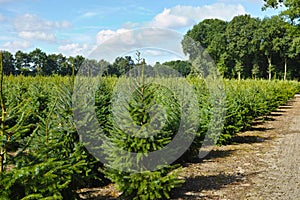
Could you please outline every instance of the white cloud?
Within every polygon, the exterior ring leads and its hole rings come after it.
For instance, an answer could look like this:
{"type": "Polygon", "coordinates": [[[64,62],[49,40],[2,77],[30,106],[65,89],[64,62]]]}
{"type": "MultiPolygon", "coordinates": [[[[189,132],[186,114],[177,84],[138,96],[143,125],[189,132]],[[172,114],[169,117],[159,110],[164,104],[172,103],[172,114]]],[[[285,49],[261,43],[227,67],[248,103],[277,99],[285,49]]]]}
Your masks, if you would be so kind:
{"type": "Polygon", "coordinates": [[[123,34],[127,35],[125,33],[129,31],[129,29],[125,29],[121,28],[123,29],[119,29],[115,31],[111,30],[100,30],[102,31],[98,32],[97,37],[97,43],[100,44],[106,41],[111,38],[115,37],[117,35],[123,34]]]}
{"type": "Polygon", "coordinates": [[[70,44],[62,45],[58,47],[58,50],[64,54],[65,55],[70,56],[74,56],[79,55],[88,56],[87,54],[89,53],[90,49],[88,45],[87,44],[71,43],[70,44]]]}
{"type": "Polygon", "coordinates": [[[153,53],[155,53],[162,52],[168,52],[179,55],[184,57],[181,46],[181,42],[183,35],[177,32],[168,29],[156,28],[141,28],[132,30],[120,29],[115,31],[111,30],[103,30],[99,32],[97,37],[99,44],[93,51],[90,55],[91,58],[98,59],[104,59],[112,63],[114,59],[119,56],[124,56],[131,52],[131,53],[141,49],[150,49],[155,51],[146,51],[147,56],[152,56],[159,57],[153,53]]]}
{"type": "Polygon", "coordinates": [[[56,38],[54,34],[50,33],[36,31],[34,32],[26,31],[22,31],[18,33],[19,37],[24,39],[31,40],[40,40],[52,42],[55,42],[56,38]]]}
{"type": "Polygon", "coordinates": [[[25,14],[25,15],[17,17],[14,22],[14,27],[15,25],[16,30],[23,31],[51,31],[55,29],[61,29],[70,28],[71,26],[71,24],[69,22],[65,21],[60,22],[58,21],[51,21],[40,18],[36,15],[30,14],[25,14]]]}
{"type": "Polygon", "coordinates": [[[132,22],[128,21],[130,22],[125,22],[122,26],[123,29],[132,29],[138,27],[140,24],[136,22],[132,22]]]}
{"type": "Polygon", "coordinates": [[[97,58],[98,56],[112,62],[116,55],[120,55],[132,50],[146,47],[149,48],[157,48],[175,52],[181,56],[183,55],[182,51],[181,42],[183,34],[173,32],[167,29],[173,29],[177,30],[190,28],[193,25],[207,18],[218,18],[227,21],[231,20],[234,16],[239,15],[246,14],[245,8],[241,4],[232,5],[234,4],[215,3],[215,4],[198,7],[186,6],[181,6],[179,5],[172,8],[167,8],[155,16],[151,21],[139,24],[139,25],[131,23],[125,23],[125,27],[133,25],[135,27],[139,26],[142,27],[156,27],[154,28],[143,28],[131,30],[124,28],[116,30],[102,30],[97,33],[97,42],[98,46],[91,56],[97,58]]]}
{"type": "Polygon", "coordinates": [[[16,40],[14,39],[16,38],[11,35],[0,35],[0,40],[5,41],[11,41],[16,40]]]}
{"type": "Polygon", "coordinates": [[[14,52],[19,51],[17,50],[22,50],[30,48],[33,45],[30,42],[26,41],[22,40],[24,41],[12,41],[4,43],[3,46],[4,49],[9,51],[13,53],[14,52]]]}
{"type": "Polygon", "coordinates": [[[193,23],[193,19],[192,19],[187,16],[181,14],[173,13],[173,9],[163,9],[165,10],[161,13],[155,16],[152,22],[149,23],[148,26],[159,27],[171,28],[184,27],[192,24],[193,23]]]}
{"type": "Polygon", "coordinates": [[[162,12],[155,16],[153,20],[145,25],[150,26],[168,28],[181,28],[190,26],[203,20],[209,18],[216,18],[228,21],[232,19],[236,15],[246,14],[245,8],[240,4],[235,5],[231,4],[217,3],[215,4],[196,7],[188,6],[181,6],[179,5],[172,8],[166,9],[162,12]]]}
{"type": "Polygon", "coordinates": [[[66,21],[51,21],[40,18],[38,16],[31,14],[26,14],[22,16],[20,16],[15,18],[14,23],[14,27],[18,33],[19,37],[29,40],[38,40],[51,42],[55,42],[56,38],[54,32],[56,30],[64,29],[72,27],[70,23],[66,21]]]}

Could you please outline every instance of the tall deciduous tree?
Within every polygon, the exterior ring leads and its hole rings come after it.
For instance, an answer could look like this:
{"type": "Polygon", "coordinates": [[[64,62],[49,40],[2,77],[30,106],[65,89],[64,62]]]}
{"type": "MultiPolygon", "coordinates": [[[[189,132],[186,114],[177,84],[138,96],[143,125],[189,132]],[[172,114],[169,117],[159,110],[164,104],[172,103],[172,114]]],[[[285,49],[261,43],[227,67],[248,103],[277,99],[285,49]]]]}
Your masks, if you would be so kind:
{"type": "Polygon", "coordinates": [[[216,63],[220,58],[221,54],[225,51],[225,42],[224,33],[226,29],[228,23],[219,19],[206,19],[201,22],[193,27],[192,29],[188,31],[183,40],[182,43],[184,53],[189,54],[191,60],[192,60],[196,59],[194,57],[199,53],[199,49],[193,49],[196,48],[203,48],[207,50],[207,51],[211,56],[214,60],[216,63]],[[201,47],[199,47],[195,44],[195,42],[199,42],[199,46],[201,45],[201,47]]]}
{"type": "Polygon", "coordinates": [[[23,52],[19,50],[15,54],[15,67],[16,69],[19,74],[28,75],[30,72],[29,68],[30,66],[30,61],[29,56],[28,54],[23,52]]]}
{"type": "Polygon", "coordinates": [[[73,70],[74,68],[74,73],[77,73],[82,64],[84,63],[85,59],[83,56],[79,55],[75,56],[77,57],[72,57],[72,56],[68,58],[68,62],[72,67],[73,70]]]}
{"type": "MultiPolygon", "coordinates": [[[[258,28],[259,24],[259,19],[253,18],[249,15],[241,15],[233,18],[233,19],[228,25],[226,31],[226,37],[228,44],[228,49],[227,47],[228,52],[233,60],[235,60],[235,67],[234,69],[237,73],[240,78],[245,70],[245,66],[247,69],[251,69],[253,57],[253,54],[256,53],[255,46],[253,43],[254,37],[254,31],[258,28]]],[[[251,72],[248,70],[246,76],[251,77],[251,72]]]]}
{"type": "Polygon", "coordinates": [[[29,56],[32,64],[31,66],[31,70],[33,71],[37,71],[37,73],[42,74],[43,74],[43,71],[46,71],[45,66],[46,61],[47,59],[47,55],[42,50],[37,48],[38,49],[36,49],[29,53],[29,56]]]}
{"type": "Polygon", "coordinates": [[[206,19],[201,22],[193,27],[193,29],[187,32],[187,36],[188,36],[197,41],[205,48],[207,48],[215,38],[216,37],[225,32],[227,24],[228,23],[219,19],[206,19]]]}
{"type": "Polygon", "coordinates": [[[274,70],[274,66],[272,62],[272,58],[273,58],[278,55],[279,55],[278,48],[283,48],[284,44],[280,45],[279,43],[283,40],[286,29],[280,17],[276,16],[274,16],[270,18],[264,18],[261,23],[259,28],[256,30],[255,37],[257,42],[258,40],[260,51],[266,56],[268,63],[268,73],[269,79],[270,81],[272,77],[272,73],[274,70]]]}
{"type": "Polygon", "coordinates": [[[56,54],[56,62],[57,68],[54,68],[53,71],[58,74],[65,76],[67,75],[71,75],[72,73],[72,66],[68,64],[67,59],[64,55],[60,54],[56,54]]]}
{"type": "Polygon", "coordinates": [[[280,7],[285,7],[285,9],[281,12],[279,16],[281,17],[292,25],[288,27],[290,34],[283,38],[281,42],[281,45],[285,43],[292,44],[288,47],[287,48],[285,44],[282,48],[286,49],[281,51],[281,57],[282,55],[284,60],[285,66],[284,79],[286,79],[287,67],[287,59],[290,58],[295,58],[299,53],[298,49],[300,38],[300,34],[299,30],[300,26],[300,1],[298,0],[265,0],[265,4],[262,10],[266,10],[268,8],[273,8],[277,9],[280,7]]]}
{"type": "Polygon", "coordinates": [[[175,61],[171,61],[163,63],[163,65],[165,65],[169,66],[173,69],[180,73],[181,75],[186,77],[190,72],[191,70],[191,63],[187,62],[188,61],[177,60],[175,61]]]}
{"type": "Polygon", "coordinates": [[[9,52],[8,51],[4,51],[2,52],[3,66],[3,71],[5,75],[15,74],[16,73],[15,70],[14,59],[13,55],[9,52]]]}
{"type": "Polygon", "coordinates": [[[131,57],[132,56],[127,56],[123,57],[117,57],[114,62],[109,71],[109,74],[112,75],[120,76],[126,74],[129,70],[133,68],[134,64],[134,62],[131,57]]]}
{"type": "Polygon", "coordinates": [[[295,57],[296,55],[296,49],[293,48],[293,36],[289,30],[289,24],[279,19],[278,20],[278,26],[280,26],[280,35],[277,35],[280,37],[275,37],[274,40],[274,50],[278,52],[284,63],[284,72],[283,79],[286,80],[287,78],[287,72],[288,64],[288,60],[295,57]]]}

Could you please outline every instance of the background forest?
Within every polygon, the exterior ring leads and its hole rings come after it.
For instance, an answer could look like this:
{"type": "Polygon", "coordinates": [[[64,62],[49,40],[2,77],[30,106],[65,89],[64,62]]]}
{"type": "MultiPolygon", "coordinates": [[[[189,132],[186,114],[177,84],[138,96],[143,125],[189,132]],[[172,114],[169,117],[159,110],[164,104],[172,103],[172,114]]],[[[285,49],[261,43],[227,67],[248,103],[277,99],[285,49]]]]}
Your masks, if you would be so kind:
{"type": "MultiPolygon", "coordinates": [[[[300,39],[298,26],[294,23],[290,23],[280,16],[276,16],[262,19],[254,18],[249,15],[242,15],[234,17],[230,22],[223,21],[219,19],[209,19],[203,20],[186,33],[182,42],[184,53],[192,54],[186,42],[188,37],[200,43],[203,48],[207,51],[214,61],[221,74],[226,78],[260,78],[269,79],[276,78],[280,79],[299,80],[300,76],[300,72],[299,68],[300,62],[300,39]]],[[[134,64],[134,59],[129,56],[121,57],[116,58],[114,62],[110,63],[104,60],[90,60],[79,55],[75,57],[67,57],[61,54],[47,54],[40,49],[36,49],[28,53],[17,51],[14,55],[6,51],[3,52],[4,73],[8,75],[11,74],[16,75],[20,74],[27,75],[44,75],[46,76],[55,74],[60,75],[71,75],[73,65],[76,73],[83,61],[90,63],[96,67],[105,65],[106,69],[103,75],[118,76],[124,74],[132,68],[134,64]]],[[[191,70],[191,64],[186,61],[170,61],[162,64],[167,65],[178,71],[184,76],[188,75],[191,70]]],[[[155,65],[159,66],[160,62],[155,65]]]]}

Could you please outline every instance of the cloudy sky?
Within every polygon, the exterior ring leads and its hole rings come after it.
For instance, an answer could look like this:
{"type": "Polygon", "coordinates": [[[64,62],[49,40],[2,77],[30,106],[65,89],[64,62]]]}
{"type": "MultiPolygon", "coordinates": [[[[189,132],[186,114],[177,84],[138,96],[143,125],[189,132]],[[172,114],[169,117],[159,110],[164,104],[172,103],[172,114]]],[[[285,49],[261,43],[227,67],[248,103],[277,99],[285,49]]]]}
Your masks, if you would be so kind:
{"type": "Polygon", "coordinates": [[[206,18],[217,18],[229,21],[236,15],[248,13],[256,17],[261,17],[270,16],[278,13],[278,11],[271,10],[261,11],[263,0],[84,0],[46,0],[0,0],[0,49],[9,51],[13,53],[19,50],[28,52],[36,48],[40,48],[47,53],[62,53],[67,56],[80,54],[85,56],[102,43],[117,34],[121,34],[127,31],[144,27],[155,27],[172,30],[176,31],[183,34],[193,26],[206,18]]]}

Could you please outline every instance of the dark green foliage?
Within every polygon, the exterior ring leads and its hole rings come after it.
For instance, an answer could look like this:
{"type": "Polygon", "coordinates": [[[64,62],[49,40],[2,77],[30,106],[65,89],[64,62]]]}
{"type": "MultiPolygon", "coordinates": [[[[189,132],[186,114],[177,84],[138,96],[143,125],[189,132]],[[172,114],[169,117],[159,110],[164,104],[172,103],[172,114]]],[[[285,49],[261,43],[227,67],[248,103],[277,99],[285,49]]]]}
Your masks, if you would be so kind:
{"type": "Polygon", "coordinates": [[[113,89],[116,83],[117,79],[113,78],[106,78],[101,80],[97,90],[95,94],[95,103],[96,115],[101,127],[105,132],[106,134],[110,134],[106,131],[113,125],[111,125],[111,121],[109,121],[109,117],[111,114],[111,101],[113,89]]]}
{"type": "MultiPolygon", "coordinates": [[[[26,134],[21,137],[15,137],[14,143],[18,144],[15,152],[10,152],[11,156],[6,165],[7,169],[4,173],[0,174],[1,178],[0,186],[1,190],[0,195],[2,199],[73,199],[77,198],[76,191],[79,187],[88,186],[92,182],[98,182],[100,172],[97,172],[99,165],[96,161],[85,149],[79,142],[79,138],[75,128],[72,116],[72,107],[71,102],[72,88],[68,81],[71,79],[61,79],[57,77],[56,80],[62,80],[66,83],[53,80],[46,85],[43,84],[28,88],[28,95],[35,98],[32,103],[26,104],[26,109],[19,107],[24,112],[33,113],[35,117],[30,119],[33,124],[27,126],[34,125],[35,129],[26,134]],[[42,90],[48,90],[48,96],[41,96],[42,90]],[[40,87],[40,94],[39,96],[34,88],[40,87]]],[[[23,132],[19,130],[16,133],[20,134],[23,132]]],[[[39,78],[42,81],[47,79],[39,78]]],[[[48,81],[52,79],[47,78],[48,81]]],[[[31,122],[25,121],[27,123],[31,122]]]]}
{"type": "MultiPolygon", "coordinates": [[[[220,144],[230,143],[237,132],[250,128],[252,121],[258,117],[264,117],[291,98],[296,92],[300,92],[300,84],[295,81],[282,81],[224,80],[226,97],[211,91],[208,87],[213,87],[207,80],[198,78],[187,79],[194,89],[198,102],[195,112],[199,113],[198,130],[194,141],[186,153],[172,164],[161,166],[152,171],[147,170],[147,160],[152,151],[161,149],[171,142],[177,133],[182,114],[182,102],[175,92],[162,85],[138,82],[131,85],[134,90],[122,90],[130,82],[125,78],[102,78],[95,96],[96,115],[105,134],[116,147],[105,148],[109,164],[104,170],[105,174],[112,182],[116,183],[122,193],[121,198],[134,199],[158,199],[169,198],[170,191],[182,183],[178,176],[182,162],[187,160],[187,156],[196,156],[204,138],[208,133],[214,142],[220,144]],[[129,99],[120,98],[116,95],[120,92],[131,94],[129,99]],[[225,106],[216,107],[218,98],[224,98],[225,106]],[[128,152],[139,153],[137,157],[130,157],[128,152]],[[155,126],[148,126],[154,122],[164,122],[155,126]],[[215,137],[221,127],[222,127],[220,138],[215,137]],[[223,116],[225,120],[223,126],[216,125],[222,123],[223,116]],[[226,109],[225,116],[222,115],[222,109],[226,109]],[[117,83],[123,87],[116,87],[117,83]],[[152,136],[146,138],[150,132],[152,136]],[[119,148],[125,151],[120,153],[119,148]]],[[[4,163],[4,172],[0,173],[0,199],[74,199],[78,198],[75,192],[78,188],[101,185],[100,174],[98,168],[103,166],[90,155],[79,141],[79,137],[75,128],[71,100],[73,89],[70,83],[70,78],[64,77],[39,77],[10,76],[4,77],[3,94],[5,110],[3,134],[1,138],[1,147],[7,150],[4,163]]],[[[171,78],[160,80],[167,82],[173,81],[174,88],[181,84],[181,79],[171,78]]]]}
{"type": "Polygon", "coordinates": [[[4,66],[3,71],[5,75],[8,75],[15,74],[15,70],[14,63],[15,61],[13,56],[10,52],[6,51],[4,51],[2,52],[2,56],[3,68],[4,66]]]}
{"type": "Polygon", "coordinates": [[[122,191],[121,199],[136,200],[146,200],[165,199],[169,199],[171,190],[179,186],[183,183],[183,180],[178,179],[178,173],[179,171],[178,166],[174,165],[176,166],[167,167],[154,171],[149,171],[132,174],[122,172],[118,170],[108,169],[106,172],[111,180],[113,180],[117,185],[119,190],[122,191]]]}
{"type": "MultiPolygon", "coordinates": [[[[235,16],[231,21],[227,22],[216,19],[206,19],[200,22],[185,34],[182,44],[183,52],[189,55],[190,60],[194,60],[198,55],[197,51],[202,51],[206,50],[214,61],[218,69],[225,78],[250,78],[254,77],[267,78],[271,79],[276,73],[276,78],[285,79],[299,79],[297,68],[299,60],[299,23],[294,20],[295,23],[288,23],[286,19],[281,17],[283,16],[289,16],[283,11],[281,16],[277,16],[261,19],[252,17],[249,15],[243,15],[235,16]],[[254,65],[256,70],[252,71],[254,65]]],[[[295,6],[300,4],[293,0],[284,2],[288,7],[287,12],[298,12],[295,6]]],[[[299,20],[299,14],[296,18],[299,20]]],[[[272,2],[278,2],[275,0],[272,2]]]]}
{"type": "Polygon", "coordinates": [[[252,81],[247,80],[243,81],[234,81],[226,82],[226,95],[227,97],[226,114],[225,122],[223,132],[219,140],[219,144],[225,144],[231,141],[232,137],[239,131],[249,129],[251,126],[251,124],[255,118],[267,116],[272,111],[276,109],[280,105],[286,103],[288,99],[292,98],[296,92],[296,89],[291,82],[276,81],[272,82],[266,81],[252,81]]]}
{"type": "Polygon", "coordinates": [[[195,86],[196,95],[198,95],[200,116],[200,121],[198,131],[195,139],[188,152],[184,156],[185,159],[197,155],[198,149],[202,146],[204,137],[208,134],[214,140],[216,144],[227,144],[231,142],[236,133],[250,128],[254,119],[267,116],[272,111],[276,109],[280,105],[286,103],[288,99],[292,98],[297,91],[297,84],[292,82],[276,81],[272,82],[266,81],[253,81],[249,80],[239,81],[225,81],[225,89],[226,97],[224,104],[213,103],[218,100],[225,98],[223,95],[216,92],[212,93],[208,90],[208,87],[205,83],[205,81],[198,78],[194,78],[189,81],[195,86]],[[222,134],[218,135],[216,142],[214,134],[219,132],[220,130],[222,134]],[[215,95],[213,99],[211,95],[215,95]]]}
{"type": "Polygon", "coordinates": [[[178,60],[176,61],[171,61],[163,63],[163,65],[165,65],[169,66],[173,69],[180,73],[183,77],[185,77],[190,73],[191,69],[191,63],[190,63],[186,61],[178,60]]]}
{"type": "MultiPolygon", "coordinates": [[[[122,99],[114,99],[115,109],[116,115],[110,117],[114,118],[111,129],[109,131],[109,139],[112,144],[104,147],[109,162],[108,169],[104,172],[112,181],[116,183],[118,187],[123,193],[124,198],[131,199],[154,199],[169,198],[169,193],[171,189],[177,186],[182,182],[178,179],[175,170],[180,166],[174,165],[157,168],[153,171],[148,170],[148,165],[152,162],[147,155],[153,151],[160,150],[170,142],[178,129],[180,118],[180,114],[178,108],[178,103],[175,96],[167,88],[154,84],[147,84],[143,85],[135,84],[134,91],[129,101],[122,99]],[[165,114],[161,115],[161,108],[166,109],[165,114]],[[131,153],[137,153],[137,156],[132,156],[131,153]]],[[[162,160],[163,165],[166,161],[162,160]]],[[[127,83],[125,78],[124,84],[127,83]]]]}
{"type": "Polygon", "coordinates": [[[208,48],[212,41],[216,39],[218,37],[223,33],[225,32],[227,25],[228,24],[224,21],[217,19],[206,19],[194,26],[192,30],[190,30],[187,32],[187,36],[188,36],[196,41],[199,41],[201,45],[205,48],[208,48]]]}

